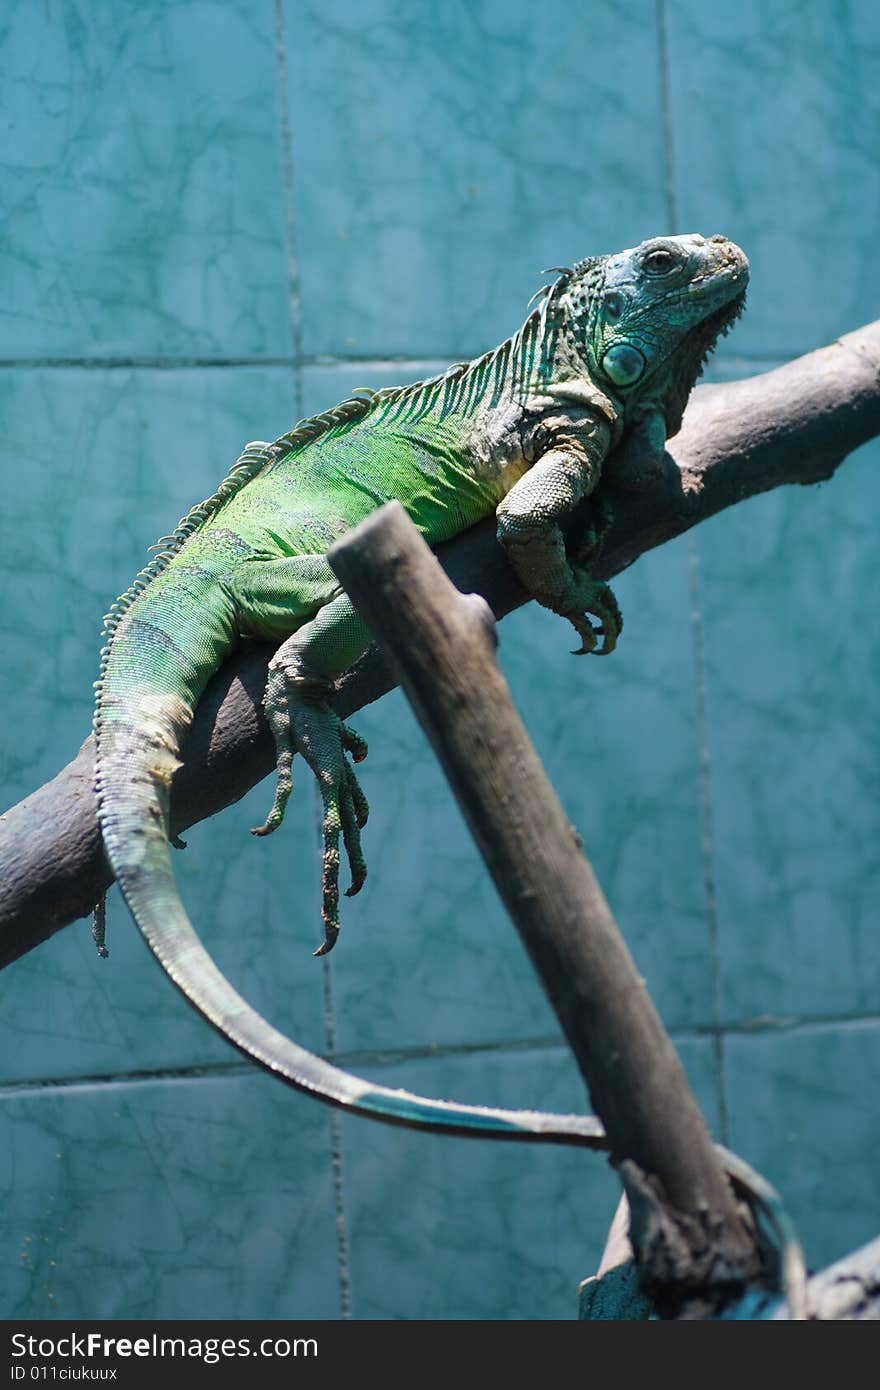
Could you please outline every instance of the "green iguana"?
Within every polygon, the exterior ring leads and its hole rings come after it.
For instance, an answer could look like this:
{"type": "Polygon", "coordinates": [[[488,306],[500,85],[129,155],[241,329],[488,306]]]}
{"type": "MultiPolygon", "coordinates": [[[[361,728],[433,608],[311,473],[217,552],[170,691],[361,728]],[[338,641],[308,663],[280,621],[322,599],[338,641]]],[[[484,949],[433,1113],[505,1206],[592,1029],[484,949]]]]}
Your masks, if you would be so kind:
{"type": "Polygon", "coordinates": [[[323,954],[337,939],[340,835],[352,870],[349,896],[359,890],[367,873],[359,842],[368,807],[351,766],[366,754],[365,743],[332,712],[327,698],[333,682],[367,649],[371,636],[330,569],[325,553],[338,537],[387,500],[398,499],[429,544],[442,543],[494,511],[500,540],[527,593],[574,624],[582,653],[609,653],[616,644],[622,621],[611,590],[567,558],[558,522],[598,487],[607,455],[614,483],[638,487],[662,470],[665,440],[678,430],[686,400],[708,352],[741,312],[748,278],[748,259],[721,235],[654,238],[618,255],[589,258],[561,271],[519,330],[490,353],[415,385],[359,395],[299,425],[273,443],[250,443],[214,495],[188,513],[109,614],[95,716],[98,815],[107,855],[135,921],[160,963],[195,1008],[242,1052],[295,1086],[363,1112],[465,1132],[599,1144],[602,1130],[594,1120],[457,1106],[370,1086],[308,1053],[277,1032],[233,990],[201,945],[177,894],[168,850],[169,791],[181,746],[206,683],[242,636],[280,642],[270,666],[263,706],[277,746],[278,788],[261,836],[280,825],[291,788],[291,757],[298,751],[317,776],[323,800],[323,954]]]}

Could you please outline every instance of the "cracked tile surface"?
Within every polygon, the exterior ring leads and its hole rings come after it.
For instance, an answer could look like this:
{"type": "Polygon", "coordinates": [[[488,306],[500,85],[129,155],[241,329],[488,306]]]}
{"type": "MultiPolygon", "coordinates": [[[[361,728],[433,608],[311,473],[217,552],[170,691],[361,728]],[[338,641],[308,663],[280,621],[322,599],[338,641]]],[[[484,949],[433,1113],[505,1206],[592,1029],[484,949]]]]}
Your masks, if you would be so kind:
{"type": "MultiPolygon", "coordinates": [[[[360,386],[415,380],[492,345],[520,323],[542,267],[629,245],[671,226],[734,235],[753,260],[748,311],[712,367],[717,378],[752,374],[853,328],[876,311],[880,30],[876,5],[785,2],[722,12],[684,0],[626,6],[464,2],[415,11],[398,0],[252,0],[99,4],[12,1],[0,22],[8,122],[0,383],[4,424],[0,520],[1,778],[10,804],[57,771],[87,733],[102,614],[143,562],[146,547],[215,486],[248,438],[270,438],[360,386]]],[[[765,1171],[790,1203],[814,1265],[854,1247],[880,1226],[873,1103],[877,1021],[877,642],[872,607],[878,444],[847,461],[830,485],[757,497],[646,557],[615,581],[627,626],[612,662],[573,662],[564,623],[530,607],[500,626],[500,659],[521,711],[686,1064],[712,1129],[765,1171]]],[[[577,1282],[594,1268],[617,1197],[602,1158],[423,1137],[342,1120],[254,1074],[193,1016],[149,960],[121,905],[111,905],[111,961],[97,961],[85,922],[61,933],[0,977],[0,1150],[5,1154],[0,1284],[11,1317],[343,1317],[410,1318],[574,1318],[577,1282]],[[342,1185],[330,1180],[336,1132],[342,1185]]],[[[317,1051],[334,1044],[375,1079],[480,1101],[575,1108],[585,1103],[574,1065],[414,718],[396,693],[355,718],[369,742],[368,887],[347,909],[328,989],[311,952],[317,933],[317,845],[313,791],[301,775],[282,833],[259,845],[246,832],[264,814],[270,783],[194,832],[174,864],[189,908],[223,969],[274,1022],[317,1051]]]]}

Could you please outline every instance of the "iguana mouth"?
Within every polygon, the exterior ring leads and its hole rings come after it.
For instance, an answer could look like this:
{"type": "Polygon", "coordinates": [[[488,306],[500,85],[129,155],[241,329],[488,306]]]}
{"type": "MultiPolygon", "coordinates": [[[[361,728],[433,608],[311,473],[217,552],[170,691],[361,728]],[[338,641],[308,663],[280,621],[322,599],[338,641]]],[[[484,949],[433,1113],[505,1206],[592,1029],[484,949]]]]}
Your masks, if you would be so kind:
{"type": "Polygon", "coordinates": [[[742,267],[724,266],[690,281],[685,287],[686,292],[690,298],[705,298],[717,291],[719,282],[730,287],[735,287],[744,274],[742,267]]]}

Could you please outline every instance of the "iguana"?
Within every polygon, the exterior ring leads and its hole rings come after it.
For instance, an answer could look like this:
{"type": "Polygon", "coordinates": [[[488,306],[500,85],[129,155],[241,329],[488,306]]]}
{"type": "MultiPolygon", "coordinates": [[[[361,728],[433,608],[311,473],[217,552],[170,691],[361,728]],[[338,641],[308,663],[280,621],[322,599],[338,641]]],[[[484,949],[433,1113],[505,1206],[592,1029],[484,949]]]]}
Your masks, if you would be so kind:
{"type": "Polygon", "coordinates": [[[197,1010],[246,1055],[295,1086],[357,1110],[446,1129],[599,1144],[602,1131],[595,1120],[459,1107],[369,1085],[305,1051],[276,1031],[233,990],[200,943],[175,889],[168,838],[170,784],[195,707],[211,675],[242,636],[281,643],[271,661],[263,706],[277,747],[277,791],[260,836],[280,825],[291,788],[291,757],[299,751],[318,779],[323,800],[323,954],[337,939],[340,836],[351,868],[350,896],[363,886],[366,870],[359,842],[368,807],[350,763],[366,755],[365,743],[334,714],[327,700],[333,681],[367,649],[371,636],[331,571],[325,555],[334,540],[387,500],[400,501],[428,543],[442,543],[494,511],[500,540],[527,593],[575,626],[583,653],[612,651],[622,623],[612,591],[566,555],[558,523],[584,498],[595,495],[607,456],[610,475],[622,486],[641,486],[662,468],[665,440],[678,430],[685,403],[707,353],[743,309],[749,262],[737,246],[721,236],[657,237],[616,255],[593,257],[561,269],[516,333],[485,355],[414,385],[360,394],[300,424],[272,443],[250,443],[215,493],[188,513],[108,614],[95,717],[98,816],[109,861],[136,923],[163,967],[197,1010]]]}

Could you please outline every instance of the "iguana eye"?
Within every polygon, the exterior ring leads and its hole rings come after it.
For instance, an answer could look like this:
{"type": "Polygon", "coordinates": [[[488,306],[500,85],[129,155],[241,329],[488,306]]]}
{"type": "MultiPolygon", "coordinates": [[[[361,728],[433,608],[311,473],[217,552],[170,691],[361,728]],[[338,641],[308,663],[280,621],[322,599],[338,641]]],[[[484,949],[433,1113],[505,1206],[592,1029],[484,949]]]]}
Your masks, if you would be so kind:
{"type": "Polygon", "coordinates": [[[676,259],[668,249],[660,248],[646,254],[641,265],[644,270],[653,275],[662,275],[673,269],[676,263],[676,259]]]}
{"type": "Polygon", "coordinates": [[[621,316],[624,310],[625,302],[623,295],[617,292],[611,292],[606,297],[604,301],[605,314],[608,319],[614,321],[618,320],[621,316]]]}
{"type": "Polygon", "coordinates": [[[641,351],[630,344],[620,343],[610,348],[603,356],[601,365],[604,372],[614,384],[624,388],[633,385],[643,376],[647,361],[641,351]]]}

